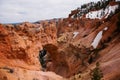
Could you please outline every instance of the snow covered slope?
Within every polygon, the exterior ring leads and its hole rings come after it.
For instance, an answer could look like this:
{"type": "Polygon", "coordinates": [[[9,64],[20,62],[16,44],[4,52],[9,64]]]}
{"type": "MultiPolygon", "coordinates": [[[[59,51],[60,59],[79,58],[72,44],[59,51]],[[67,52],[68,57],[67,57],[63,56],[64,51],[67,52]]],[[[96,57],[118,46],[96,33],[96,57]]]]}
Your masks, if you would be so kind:
{"type": "Polygon", "coordinates": [[[116,9],[118,9],[118,5],[113,5],[115,6],[107,6],[104,11],[104,9],[101,9],[97,11],[92,11],[86,14],[86,18],[95,19],[102,19],[103,17],[108,18],[110,15],[115,13],[116,9]]]}

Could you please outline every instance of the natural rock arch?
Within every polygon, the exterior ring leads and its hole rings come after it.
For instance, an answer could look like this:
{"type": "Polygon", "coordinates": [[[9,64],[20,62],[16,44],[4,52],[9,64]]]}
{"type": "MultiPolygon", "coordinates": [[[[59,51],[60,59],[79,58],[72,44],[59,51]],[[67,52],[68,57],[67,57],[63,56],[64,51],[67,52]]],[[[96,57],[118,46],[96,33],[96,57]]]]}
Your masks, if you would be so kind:
{"type": "Polygon", "coordinates": [[[62,53],[62,50],[61,52],[57,45],[51,44],[47,44],[42,47],[45,48],[50,55],[51,59],[51,64],[50,65],[47,63],[49,66],[47,69],[47,70],[56,72],[56,73],[65,77],[66,77],[66,73],[67,74],[69,70],[65,57],[64,53],[62,53]]]}

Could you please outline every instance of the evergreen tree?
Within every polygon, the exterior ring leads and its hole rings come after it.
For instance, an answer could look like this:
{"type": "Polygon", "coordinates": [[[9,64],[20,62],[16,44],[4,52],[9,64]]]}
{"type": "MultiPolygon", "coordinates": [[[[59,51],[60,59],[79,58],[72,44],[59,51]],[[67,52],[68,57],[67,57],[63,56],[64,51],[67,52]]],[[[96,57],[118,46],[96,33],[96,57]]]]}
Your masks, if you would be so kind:
{"type": "Polygon", "coordinates": [[[90,73],[91,79],[92,80],[101,80],[103,76],[103,74],[101,70],[99,68],[99,61],[98,63],[97,61],[96,66],[93,70],[92,69],[90,73]]]}

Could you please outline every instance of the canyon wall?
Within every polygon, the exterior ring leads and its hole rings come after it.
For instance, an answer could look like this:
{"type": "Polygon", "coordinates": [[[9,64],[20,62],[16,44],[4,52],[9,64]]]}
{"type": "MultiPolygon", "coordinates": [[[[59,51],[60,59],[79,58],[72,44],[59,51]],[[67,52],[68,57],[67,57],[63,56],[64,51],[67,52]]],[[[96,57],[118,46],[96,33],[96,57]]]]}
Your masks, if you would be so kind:
{"type": "MultiPolygon", "coordinates": [[[[104,17],[108,15],[108,13],[106,13],[100,20],[99,18],[91,19],[92,15],[88,17],[89,13],[80,17],[71,17],[73,16],[78,15],[79,11],[78,9],[77,12],[72,11],[68,18],[61,19],[45,20],[33,23],[26,22],[18,24],[0,24],[0,57],[1,55],[0,62],[0,80],[64,80],[64,78],[62,77],[68,78],[72,78],[70,77],[76,75],[80,74],[82,76],[75,79],[79,79],[84,80],[90,80],[90,74],[89,76],[90,70],[92,70],[95,66],[96,62],[100,62],[100,69],[102,70],[103,74],[105,80],[119,80],[120,78],[120,74],[119,69],[120,65],[120,35],[120,24],[120,15],[119,11],[113,15],[107,18],[104,17]],[[47,58],[48,60],[46,64],[47,65],[46,72],[43,72],[42,69],[41,65],[39,61],[39,51],[43,49],[44,47],[47,51],[47,58]],[[92,60],[89,59],[92,58],[92,60]]],[[[113,6],[117,4],[119,4],[115,2],[111,2],[108,6],[113,6]]],[[[96,10],[91,10],[94,11],[96,10]]],[[[93,13],[95,12],[90,12],[93,13]]]]}

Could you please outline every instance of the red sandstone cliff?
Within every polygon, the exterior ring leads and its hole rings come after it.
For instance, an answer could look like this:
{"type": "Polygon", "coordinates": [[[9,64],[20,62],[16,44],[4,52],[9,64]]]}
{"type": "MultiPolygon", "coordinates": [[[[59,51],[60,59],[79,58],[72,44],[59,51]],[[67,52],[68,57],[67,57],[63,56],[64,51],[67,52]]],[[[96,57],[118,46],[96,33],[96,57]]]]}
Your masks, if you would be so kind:
{"type": "Polygon", "coordinates": [[[44,80],[49,80],[58,79],[63,80],[63,78],[59,76],[58,77],[55,73],[49,72],[42,72],[38,57],[39,51],[40,50],[42,49],[42,45],[49,44],[49,43],[56,44],[56,40],[57,38],[56,33],[57,31],[55,26],[53,25],[55,24],[51,24],[45,23],[49,26],[44,27],[44,28],[38,24],[33,24],[26,22],[19,25],[14,26],[12,25],[4,25],[0,24],[0,57],[1,55],[0,62],[0,80],[35,80],[39,80],[37,79],[44,80]]]}
{"type": "MultiPolygon", "coordinates": [[[[94,17],[89,16],[89,13],[86,13],[86,15],[82,15],[82,17],[78,16],[74,18],[71,18],[71,16],[75,16],[80,12],[76,11],[78,12],[72,12],[70,17],[70,15],[69,14],[69,18],[54,20],[46,21],[48,20],[38,22],[33,24],[28,22],[23,23],[15,25],[4,25],[0,24],[0,57],[1,55],[0,62],[0,80],[62,80],[64,79],[61,77],[73,78],[71,76],[76,75],[73,77],[77,80],[81,79],[82,80],[90,80],[90,76],[89,74],[90,70],[94,68],[96,62],[100,62],[100,69],[102,70],[103,74],[105,80],[119,80],[120,78],[120,74],[119,70],[120,64],[120,31],[119,25],[120,21],[120,14],[118,10],[114,15],[110,16],[107,13],[102,16],[97,15],[102,18],[100,19],[96,18],[94,19],[90,19],[94,17]],[[39,52],[43,47],[46,48],[48,53],[49,53],[51,61],[47,63],[47,71],[49,72],[42,72],[38,57],[39,52]],[[92,56],[93,60],[91,64],[88,63],[90,56],[92,56]],[[108,15],[110,17],[106,18],[104,18],[108,15]],[[79,74],[82,77],[78,77],[79,74]],[[57,75],[61,75],[62,77],[59,76],[57,75]],[[97,42],[96,40],[97,37],[97,42]]],[[[113,6],[118,5],[118,3],[113,1],[108,4],[109,6],[113,6]]],[[[93,8],[91,13],[95,13],[93,8]]]]}

